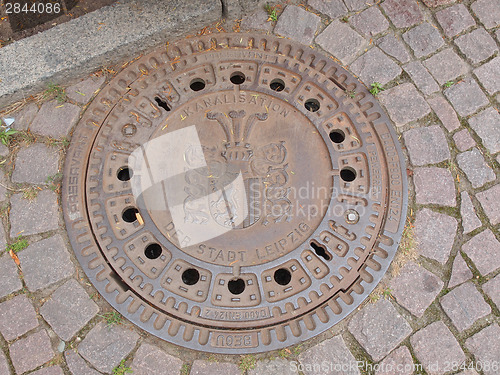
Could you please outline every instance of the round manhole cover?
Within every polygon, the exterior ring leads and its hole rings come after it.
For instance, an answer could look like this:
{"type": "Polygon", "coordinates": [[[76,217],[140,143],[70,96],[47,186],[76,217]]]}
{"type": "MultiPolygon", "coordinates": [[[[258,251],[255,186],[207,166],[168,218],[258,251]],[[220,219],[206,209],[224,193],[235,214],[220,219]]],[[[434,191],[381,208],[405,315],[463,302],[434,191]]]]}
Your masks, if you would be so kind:
{"type": "Polygon", "coordinates": [[[404,163],[397,138],[386,115],[365,88],[336,63],[309,48],[281,38],[238,33],[203,36],[171,44],[134,62],[118,75],[94,100],[76,130],[66,159],[63,201],[67,228],[78,260],[97,289],[118,311],[140,327],[165,340],[197,350],[234,354],[266,351],[291,345],[323,332],[354,310],[371,293],[393,259],[406,218],[407,186],[404,163]]]}

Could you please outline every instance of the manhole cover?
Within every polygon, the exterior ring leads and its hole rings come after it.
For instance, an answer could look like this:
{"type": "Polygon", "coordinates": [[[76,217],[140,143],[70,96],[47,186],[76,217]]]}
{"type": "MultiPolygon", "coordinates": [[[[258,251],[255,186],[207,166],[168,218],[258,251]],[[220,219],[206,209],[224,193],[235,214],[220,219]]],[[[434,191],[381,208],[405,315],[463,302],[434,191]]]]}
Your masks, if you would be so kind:
{"type": "Polygon", "coordinates": [[[335,62],[306,47],[281,38],[237,33],[202,36],[171,44],[134,62],[118,75],[94,100],[76,130],[66,159],[63,201],[67,228],[78,260],[97,289],[119,312],[140,327],[165,340],[197,350],[233,354],[267,351],[288,346],[319,334],[347,316],[368,296],[386,271],[395,253],[406,217],[407,187],[403,156],[389,120],[369,92],[335,62]]]}

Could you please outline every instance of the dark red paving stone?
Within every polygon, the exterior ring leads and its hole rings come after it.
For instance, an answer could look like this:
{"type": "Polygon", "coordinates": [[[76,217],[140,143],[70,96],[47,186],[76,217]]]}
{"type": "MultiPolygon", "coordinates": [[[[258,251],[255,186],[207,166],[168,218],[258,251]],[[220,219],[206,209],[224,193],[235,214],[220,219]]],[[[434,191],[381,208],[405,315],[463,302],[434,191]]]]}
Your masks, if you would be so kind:
{"type": "Polygon", "coordinates": [[[298,6],[288,5],[280,16],[274,30],[274,33],[280,35],[290,38],[306,45],[311,45],[318,27],[321,21],[320,17],[307,11],[303,8],[298,6]]]}
{"type": "Polygon", "coordinates": [[[478,188],[481,187],[487,183],[495,180],[496,176],[493,170],[486,162],[482,154],[477,148],[473,148],[472,150],[461,153],[457,155],[457,162],[460,169],[464,172],[474,188],[478,188]]]}
{"type": "Polygon", "coordinates": [[[472,278],[474,276],[459,252],[454,260],[450,280],[448,284],[448,288],[453,288],[453,287],[462,283],[472,278]]]}
{"type": "Polygon", "coordinates": [[[454,80],[458,77],[464,75],[468,72],[468,66],[463,59],[454,52],[452,48],[448,48],[443,50],[424,61],[424,64],[437,81],[441,85],[454,80]]]}
{"type": "Polygon", "coordinates": [[[428,373],[437,374],[444,374],[447,364],[451,362],[455,362],[459,363],[463,362],[466,358],[458,342],[450,331],[442,321],[438,321],[416,332],[410,339],[411,344],[418,359],[428,373]]]}
{"type": "Polygon", "coordinates": [[[325,14],[329,17],[333,19],[337,18],[343,15],[349,13],[343,1],[341,0],[333,0],[329,1],[319,0],[309,0],[308,3],[309,5],[320,12],[325,14]]]}
{"type": "MultiPolygon", "coordinates": [[[[237,365],[232,363],[215,362],[200,360],[195,360],[192,365],[189,375],[221,374],[222,375],[240,375],[241,372],[237,365]]],[[[269,363],[269,361],[265,362],[259,361],[255,369],[253,370],[249,370],[249,374],[252,374],[252,372],[259,371],[257,374],[264,374],[266,369],[270,368],[270,367],[274,369],[273,375],[274,373],[275,375],[277,370],[285,370],[278,373],[283,373],[286,375],[286,365],[282,368],[275,363],[269,363]]],[[[290,367],[286,360],[288,367],[290,367]]]]}
{"type": "Polygon", "coordinates": [[[461,192],[461,212],[462,224],[465,234],[466,234],[480,227],[482,224],[476,213],[470,197],[467,192],[461,192]]]}
{"type": "Polygon", "coordinates": [[[435,15],[439,23],[443,29],[446,36],[453,37],[459,34],[463,31],[475,25],[474,19],[463,4],[456,4],[442,10],[438,11],[435,15]]]}
{"type": "Polygon", "coordinates": [[[368,37],[377,35],[387,30],[389,26],[389,22],[381,12],[376,6],[372,6],[361,12],[351,17],[349,21],[360,33],[368,37]]]}
{"type": "Polygon", "coordinates": [[[469,123],[473,129],[480,137],[484,146],[488,149],[490,153],[496,153],[500,151],[500,114],[493,107],[489,107],[469,119],[469,123]]]}
{"type": "Polygon", "coordinates": [[[462,81],[453,85],[445,90],[445,95],[451,103],[454,108],[460,116],[465,117],[473,114],[479,110],[480,108],[489,104],[489,102],[486,96],[477,83],[471,78],[467,78],[462,81]]]}
{"type": "Polygon", "coordinates": [[[413,61],[403,66],[403,68],[413,81],[417,87],[421,91],[426,95],[429,95],[440,90],[439,86],[434,79],[420,61],[413,61]]]}
{"type": "Polygon", "coordinates": [[[474,64],[476,64],[489,58],[496,52],[498,52],[498,48],[495,41],[489,33],[481,27],[456,39],[455,43],[463,54],[474,64]]]}
{"type": "Polygon", "coordinates": [[[476,144],[474,140],[467,129],[463,129],[453,135],[453,139],[458,149],[458,150],[462,152],[468,150],[476,145],[476,144]]]}
{"type": "Polygon", "coordinates": [[[412,50],[417,58],[427,56],[435,52],[444,45],[444,41],[439,31],[430,24],[425,22],[413,28],[403,34],[403,38],[412,50]]]}
{"type": "Polygon", "coordinates": [[[450,171],[447,169],[435,167],[426,167],[424,168],[418,168],[414,169],[414,180],[417,204],[435,204],[452,207],[456,206],[456,195],[454,179],[450,171]]]}
{"type": "Polygon", "coordinates": [[[387,0],[382,3],[382,7],[389,18],[396,28],[406,28],[421,23],[423,20],[423,16],[418,5],[416,1],[412,0],[387,0]]]}
{"type": "Polygon", "coordinates": [[[101,76],[99,77],[95,76],[91,76],[91,77],[77,83],[67,88],[66,91],[67,97],[71,100],[79,104],[84,105],[88,103],[97,93],[100,87],[104,84],[105,80],[105,76],[101,76]]]}
{"type": "Polygon", "coordinates": [[[410,56],[404,45],[402,41],[393,34],[389,34],[380,38],[376,43],[385,53],[395,58],[399,61],[403,63],[410,61],[410,56]]]}
{"type": "Polygon", "coordinates": [[[491,279],[482,286],[483,291],[490,297],[495,305],[500,309],[500,275],[497,275],[497,276],[491,279]]]}
{"type": "Polygon", "coordinates": [[[11,257],[7,254],[3,254],[0,258],[0,299],[22,288],[22,284],[19,278],[17,271],[17,267],[11,257]]]}
{"type": "Polygon", "coordinates": [[[432,126],[410,129],[403,134],[406,145],[408,150],[411,163],[416,166],[421,166],[429,164],[435,164],[450,159],[450,153],[447,141],[443,130],[437,125],[432,125],[432,126]]]}
{"type": "Polygon", "coordinates": [[[40,331],[30,335],[13,343],[10,347],[10,354],[14,368],[19,375],[27,371],[32,370],[40,366],[49,361],[55,356],[51,346],[50,338],[45,330],[40,331]]]}
{"type": "Polygon", "coordinates": [[[420,119],[430,113],[430,107],[419,92],[418,92],[413,84],[409,83],[404,83],[387,90],[378,95],[380,102],[386,107],[390,117],[398,127],[420,119]]]}
{"type": "MultiPolygon", "coordinates": [[[[143,343],[135,354],[132,366],[131,367],[134,375],[179,375],[183,363],[180,359],[166,353],[155,346],[145,343],[143,343]]],[[[208,373],[219,374],[221,372],[206,372],[208,373]]]]}
{"type": "Polygon", "coordinates": [[[445,127],[449,132],[459,128],[461,124],[455,111],[446,99],[440,96],[436,96],[438,97],[431,98],[426,101],[431,105],[431,107],[445,127]]]}
{"type": "Polygon", "coordinates": [[[431,304],[444,286],[444,284],[437,276],[415,263],[411,262],[405,265],[401,270],[399,275],[391,281],[392,294],[396,299],[397,303],[404,307],[414,315],[420,317],[424,314],[426,310],[431,304]]]}
{"type": "Polygon", "coordinates": [[[402,73],[402,69],[391,59],[378,48],[374,47],[364,54],[351,64],[350,69],[355,74],[368,86],[374,82],[378,82],[384,85],[397,77],[402,73]]]}
{"type": "Polygon", "coordinates": [[[80,355],[73,351],[66,351],[65,356],[66,362],[69,370],[72,375],[100,375],[100,373],[91,368],[87,365],[85,361],[80,355]]]}
{"type": "Polygon", "coordinates": [[[498,0],[478,0],[471,4],[471,9],[488,30],[495,27],[500,26],[500,4],[498,0]]]}
{"type": "Polygon", "coordinates": [[[493,59],[487,63],[475,69],[474,73],[478,78],[481,83],[490,95],[494,95],[496,93],[500,91],[500,56],[498,56],[493,59]]]}
{"type": "Polygon", "coordinates": [[[498,363],[500,356],[500,327],[496,323],[490,325],[466,340],[466,347],[473,353],[476,358],[476,360],[484,365],[488,362],[490,364],[489,368],[483,367],[483,371],[485,375],[498,375],[498,368],[492,367],[493,361],[498,363]]]}
{"type": "Polygon", "coordinates": [[[450,318],[452,322],[459,331],[462,331],[471,327],[477,320],[486,316],[491,313],[491,308],[484,300],[481,294],[471,282],[467,282],[454,289],[440,299],[441,306],[445,312],[450,318]]]}
{"type": "Polygon", "coordinates": [[[34,307],[28,298],[24,295],[19,295],[11,299],[0,304],[0,332],[7,341],[13,340],[23,335],[29,331],[35,328],[39,325],[34,307]]]}
{"type": "Polygon", "coordinates": [[[474,236],[474,237],[463,245],[462,249],[473,262],[481,274],[484,275],[494,271],[500,267],[500,244],[491,231],[488,229],[474,236]]]}
{"type": "Polygon", "coordinates": [[[409,350],[406,346],[401,346],[388,355],[380,364],[380,369],[374,373],[377,375],[413,375],[414,363],[411,354],[409,350]]]}
{"type": "Polygon", "coordinates": [[[480,201],[482,207],[490,221],[494,225],[500,223],[500,184],[494,186],[489,189],[482,192],[476,194],[477,199],[480,201]]]}
{"type": "Polygon", "coordinates": [[[355,314],[349,324],[348,328],[360,344],[376,362],[383,358],[401,343],[412,331],[411,327],[408,323],[397,311],[389,301],[383,299],[373,304],[369,304],[355,314]]]}
{"type": "Polygon", "coordinates": [[[30,129],[33,133],[48,136],[54,138],[60,138],[68,135],[70,129],[75,125],[79,118],[80,111],[80,107],[69,103],[60,103],[54,100],[44,103],[40,109],[40,110],[31,124],[30,129]]]}
{"type": "Polygon", "coordinates": [[[424,256],[435,260],[442,264],[445,264],[450,254],[454,241],[458,224],[456,219],[447,215],[438,213],[426,208],[417,212],[415,222],[415,236],[417,240],[417,247],[420,254],[424,256]]]}

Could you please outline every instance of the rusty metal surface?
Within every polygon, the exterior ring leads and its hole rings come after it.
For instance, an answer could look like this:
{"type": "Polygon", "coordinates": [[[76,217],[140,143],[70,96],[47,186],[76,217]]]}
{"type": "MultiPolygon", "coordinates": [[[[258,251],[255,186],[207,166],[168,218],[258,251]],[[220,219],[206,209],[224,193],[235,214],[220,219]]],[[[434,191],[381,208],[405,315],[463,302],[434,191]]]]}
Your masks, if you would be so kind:
{"type": "Polygon", "coordinates": [[[237,33],[202,36],[172,43],[136,61],[117,76],[90,105],[76,129],[66,159],[63,192],[63,208],[68,232],[78,260],[97,289],[119,312],[140,327],[169,342],[197,350],[231,354],[261,352],[289,346],[323,332],[352,312],[370,293],[386,271],[395,254],[406,218],[407,186],[404,163],[398,140],[386,115],[365,88],[336,63],[307,47],[277,37],[237,33]],[[199,145],[181,140],[178,153],[172,156],[162,140],[188,131],[194,128],[199,145]],[[181,177],[170,179],[153,177],[169,166],[187,171],[181,177]],[[176,211],[162,195],[173,194],[182,209],[182,223],[175,219],[176,211]],[[235,207],[243,207],[245,215],[238,220],[235,207]],[[145,188],[146,176],[155,182],[145,188]],[[216,233],[205,238],[200,233],[216,233]],[[247,194],[240,200],[241,189],[247,194]],[[143,188],[138,196],[135,187],[143,188]]]}

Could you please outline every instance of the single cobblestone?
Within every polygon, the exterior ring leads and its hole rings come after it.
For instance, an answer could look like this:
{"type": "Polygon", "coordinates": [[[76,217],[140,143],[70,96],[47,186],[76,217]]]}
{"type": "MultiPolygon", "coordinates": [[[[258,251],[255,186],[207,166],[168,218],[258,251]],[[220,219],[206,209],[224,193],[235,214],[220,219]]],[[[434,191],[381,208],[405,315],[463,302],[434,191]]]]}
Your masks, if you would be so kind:
{"type": "Polygon", "coordinates": [[[468,11],[466,7],[462,4],[456,4],[437,12],[435,15],[439,23],[443,29],[446,36],[453,37],[457,35],[476,24],[473,18],[468,11]]]}
{"type": "Polygon", "coordinates": [[[388,300],[383,299],[373,304],[369,304],[359,311],[353,317],[348,327],[349,331],[353,334],[360,344],[375,361],[379,361],[390,352],[399,345],[399,343],[411,333],[412,329],[406,321],[397,311],[388,300]]]}
{"type": "MultiPolygon", "coordinates": [[[[5,250],[6,250],[7,243],[6,241],[4,229],[3,224],[0,223],[0,254],[5,250]]],[[[1,291],[0,293],[1,295],[1,291]]]]}
{"type": "Polygon", "coordinates": [[[490,325],[466,340],[466,346],[474,355],[479,363],[483,364],[483,371],[485,375],[498,375],[498,369],[492,366],[494,362],[498,363],[500,356],[500,340],[498,339],[500,336],[500,329],[499,325],[494,323],[495,324],[490,325]],[[486,362],[490,364],[489,369],[484,366],[486,362]]]}
{"type": "Polygon", "coordinates": [[[490,107],[469,119],[469,123],[473,129],[479,136],[481,138],[482,142],[489,152],[496,153],[500,151],[500,114],[494,108],[490,107]]]}
{"type": "MultiPolygon", "coordinates": [[[[189,375],[221,374],[222,375],[241,375],[241,372],[237,365],[232,363],[211,362],[202,360],[195,360],[191,368],[189,375]]],[[[268,363],[269,361],[265,362],[258,362],[256,369],[263,371],[258,374],[267,374],[264,369],[267,368],[261,365],[264,363],[268,363]]],[[[284,373],[285,375],[288,374],[286,371],[279,371],[278,374],[284,373]]],[[[250,375],[255,370],[249,370],[250,375]]],[[[274,375],[278,372],[273,371],[272,374],[274,375]]],[[[279,370],[285,370],[287,369],[282,369],[278,367],[279,370]]],[[[149,375],[150,373],[145,373],[145,375],[149,375]]],[[[163,373],[158,373],[159,375],[163,375],[163,373]]]]}
{"type": "Polygon", "coordinates": [[[32,370],[51,360],[55,356],[51,346],[50,338],[45,330],[42,330],[29,336],[13,343],[10,347],[10,355],[14,367],[17,373],[21,374],[27,371],[32,370]]]}
{"type": "Polygon", "coordinates": [[[415,236],[417,240],[417,247],[421,255],[435,260],[442,264],[445,264],[450,254],[454,241],[458,224],[456,219],[447,215],[438,213],[426,208],[417,212],[415,222],[415,236]]]}
{"type": "Polygon", "coordinates": [[[487,31],[482,28],[479,28],[456,39],[455,43],[461,51],[472,63],[476,64],[481,62],[492,56],[496,52],[498,52],[498,48],[494,40],[487,31]]]}
{"type": "Polygon", "coordinates": [[[409,350],[406,346],[402,346],[395,350],[390,354],[380,363],[380,367],[378,371],[376,371],[375,375],[413,375],[413,370],[414,364],[409,350]]]}
{"type": "Polygon", "coordinates": [[[18,254],[24,276],[25,283],[29,290],[33,292],[47,287],[61,280],[70,276],[74,273],[74,268],[63,240],[59,234],[54,236],[37,242],[30,245],[18,254]]]}
{"type": "Polygon", "coordinates": [[[92,369],[88,366],[84,360],[80,355],[73,351],[65,351],[65,359],[71,374],[74,375],[100,375],[100,373],[92,369]]]}
{"type": "Polygon", "coordinates": [[[449,81],[453,81],[454,79],[467,73],[468,67],[466,63],[454,52],[452,48],[447,48],[426,60],[424,61],[424,65],[428,68],[430,72],[438,82],[442,85],[449,81]]]}
{"type": "Polygon", "coordinates": [[[419,58],[429,55],[437,50],[444,45],[444,41],[439,32],[429,23],[426,22],[413,28],[403,34],[403,38],[408,44],[413,51],[416,57],[419,58]]]}
{"type": "Polygon", "coordinates": [[[39,323],[38,322],[35,310],[33,306],[27,297],[23,295],[19,295],[0,304],[0,332],[7,341],[13,340],[23,335],[29,331],[37,327],[39,323]]]}
{"type": "MultiPolygon", "coordinates": [[[[289,375],[294,375],[298,374],[298,366],[295,364],[293,365],[288,361],[284,359],[278,358],[277,359],[267,360],[257,362],[256,368],[248,370],[248,375],[274,375],[278,374],[289,375]]],[[[234,365],[236,368],[236,370],[230,374],[234,375],[240,375],[241,371],[234,365]]],[[[199,372],[198,375],[203,375],[208,372],[199,372]]],[[[190,375],[194,375],[192,371],[190,375]]]]}
{"type": "Polygon", "coordinates": [[[466,175],[468,179],[471,183],[474,188],[478,188],[491,181],[494,181],[496,177],[493,170],[485,161],[479,150],[476,148],[471,149],[473,150],[460,153],[457,157],[457,161],[460,168],[466,175]]]}
{"type": "Polygon", "coordinates": [[[304,367],[303,373],[306,375],[322,375],[326,374],[339,375],[359,375],[360,373],[357,368],[345,372],[333,371],[335,372],[321,370],[320,372],[316,371],[313,367],[315,364],[322,363],[326,359],[329,363],[336,364],[352,363],[357,361],[348,349],[342,337],[340,336],[335,336],[334,338],[328,339],[300,354],[298,358],[300,362],[304,367]]]}
{"type": "Polygon", "coordinates": [[[465,234],[469,233],[474,230],[480,227],[482,224],[480,220],[477,216],[473,205],[470,197],[467,192],[461,192],[461,212],[462,224],[465,234]]]}
{"type": "Polygon", "coordinates": [[[361,56],[351,64],[351,71],[360,77],[361,80],[368,86],[374,82],[378,82],[384,85],[394,79],[401,74],[402,70],[397,64],[383,53],[379,48],[375,47],[370,50],[361,56]]]}
{"type": "Polygon", "coordinates": [[[430,164],[435,164],[451,158],[447,141],[443,131],[438,125],[433,125],[433,126],[411,129],[404,133],[404,138],[411,162],[414,166],[420,166],[430,164]]]}
{"type": "Polygon", "coordinates": [[[337,18],[346,14],[348,11],[343,1],[341,0],[333,0],[329,1],[319,0],[310,0],[308,3],[309,5],[320,12],[325,14],[329,17],[333,19],[337,18]]]}
{"type": "Polygon", "coordinates": [[[472,278],[473,276],[472,272],[468,267],[461,254],[459,253],[456,257],[453,264],[451,276],[450,280],[448,284],[448,288],[451,288],[464,282],[472,278]]]}
{"type": "MultiPolygon", "coordinates": [[[[78,347],[78,351],[82,357],[92,364],[98,371],[105,372],[111,372],[120,362],[124,358],[133,350],[139,337],[137,333],[128,329],[121,325],[107,326],[101,322],[90,331],[78,347]]],[[[133,374],[139,375],[139,367],[136,365],[137,372],[133,374]]],[[[180,370],[180,364],[178,369],[175,374],[178,374],[180,370]]],[[[176,359],[181,363],[180,359],[176,359]]]]}
{"type": "Polygon", "coordinates": [[[374,36],[383,32],[388,29],[389,25],[388,21],[378,8],[376,6],[372,6],[358,14],[355,15],[350,18],[350,23],[362,34],[366,36],[374,36]]]}
{"type": "Polygon", "coordinates": [[[382,3],[382,7],[389,18],[395,26],[397,28],[406,28],[421,23],[423,20],[423,16],[419,8],[417,3],[413,0],[387,0],[382,3]]]}
{"type": "Polygon", "coordinates": [[[68,87],[65,91],[69,99],[79,104],[84,105],[88,103],[98,91],[100,87],[104,84],[105,80],[105,76],[93,76],[68,87]]]}
{"type": "Polygon", "coordinates": [[[43,104],[31,125],[30,130],[34,133],[56,138],[67,136],[70,129],[75,125],[79,118],[80,111],[80,107],[69,103],[64,103],[62,104],[54,100],[55,101],[49,101],[43,104]]]}
{"type": "Polygon", "coordinates": [[[465,360],[465,356],[454,336],[442,321],[438,321],[416,332],[410,339],[412,345],[417,358],[422,364],[424,368],[428,373],[435,374],[444,374],[446,365],[453,362],[460,363],[465,360]]]}
{"type": "Polygon", "coordinates": [[[455,2],[457,0],[423,0],[424,4],[429,7],[438,7],[444,5],[450,4],[455,2]]]}
{"type": "Polygon", "coordinates": [[[500,56],[493,59],[487,63],[475,69],[474,73],[477,77],[481,83],[490,95],[494,95],[496,93],[500,91],[500,56]]]}
{"type": "Polygon", "coordinates": [[[288,5],[279,18],[274,30],[276,34],[288,37],[306,45],[310,45],[313,41],[317,29],[321,21],[320,17],[298,6],[288,5]]]}
{"type": "Polygon", "coordinates": [[[12,128],[21,131],[27,130],[35,117],[39,110],[38,106],[34,103],[29,103],[22,108],[19,112],[9,115],[15,119],[14,123],[12,124],[12,128]]]}
{"type": "Polygon", "coordinates": [[[445,312],[450,318],[452,322],[459,331],[462,331],[471,327],[475,321],[486,316],[491,313],[491,308],[484,300],[482,296],[471,282],[468,282],[459,286],[441,298],[440,302],[445,312]]]}
{"type": "Polygon", "coordinates": [[[12,293],[21,289],[22,285],[17,272],[17,266],[8,254],[3,254],[5,255],[0,256],[0,299],[12,293]]]}
{"type": "Polygon", "coordinates": [[[395,58],[399,61],[403,63],[410,61],[410,56],[408,52],[404,46],[403,42],[398,39],[394,34],[389,34],[377,40],[377,45],[387,54],[395,58]]]}
{"type": "Polygon", "coordinates": [[[493,278],[484,284],[482,287],[484,291],[491,299],[496,306],[500,309],[500,275],[497,275],[497,276],[493,278]]]}
{"type": "Polygon", "coordinates": [[[439,86],[431,75],[423,65],[420,61],[413,61],[402,67],[408,73],[415,84],[425,95],[429,95],[440,90],[439,86]]]}
{"type": "Polygon", "coordinates": [[[416,168],[414,171],[414,180],[416,195],[416,200],[417,204],[435,204],[452,207],[456,206],[456,196],[454,180],[450,171],[444,168],[432,167],[426,168],[416,168]]]}
{"type": "Polygon", "coordinates": [[[47,178],[54,175],[58,172],[59,154],[57,150],[52,148],[52,149],[43,144],[37,143],[20,150],[17,155],[15,163],[15,168],[12,174],[12,182],[24,182],[34,184],[44,184],[47,182],[47,178]]]}
{"type": "Polygon", "coordinates": [[[476,194],[476,196],[480,202],[482,207],[490,221],[491,224],[495,225],[500,223],[500,203],[499,199],[500,195],[500,185],[496,185],[491,188],[485,191],[476,194]]]}
{"type": "Polygon", "coordinates": [[[486,96],[475,81],[471,78],[467,78],[445,90],[445,96],[449,99],[453,106],[460,116],[464,117],[472,114],[482,107],[487,105],[489,102],[486,96]]]}
{"type": "Polygon", "coordinates": [[[491,230],[487,229],[474,237],[463,245],[462,249],[473,262],[482,275],[486,275],[500,268],[500,244],[495,237],[491,230]]]}
{"type": "Polygon", "coordinates": [[[255,30],[253,29],[259,30],[272,31],[272,24],[269,20],[269,14],[263,9],[258,9],[256,12],[243,18],[240,25],[243,30],[255,30]]]}
{"type": "Polygon", "coordinates": [[[39,192],[36,198],[32,201],[23,198],[21,194],[14,194],[11,198],[10,220],[11,226],[10,237],[16,237],[20,234],[27,235],[45,232],[59,228],[59,212],[57,200],[57,196],[53,191],[44,190],[39,192]]]}
{"type": "Polygon", "coordinates": [[[498,0],[477,0],[472,4],[471,9],[488,30],[495,27],[500,26],[500,5],[498,0]]]}
{"type": "Polygon", "coordinates": [[[2,374],[9,375],[10,373],[9,366],[6,358],[2,350],[0,350],[0,374],[2,374]]]}
{"type": "Polygon", "coordinates": [[[436,276],[414,262],[409,262],[401,270],[399,275],[391,281],[392,294],[396,299],[397,303],[404,307],[414,315],[420,318],[431,304],[444,286],[444,283],[436,276]]]}
{"type": "Polygon", "coordinates": [[[445,127],[449,132],[459,128],[461,124],[453,107],[449,104],[447,100],[440,96],[435,97],[427,100],[431,107],[445,127]]]}
{"type": "MultiPolygon", "coordinates": [[[[166,353],[155,346],[145,343],[143,343],[135,354],[132,369],[134,375],[177,375],[181,372],[182,360],[166,353]]],[[[230,375],[225,372],[213,372],[213,374],[219,374],[230,375]]],[[[193,372],[189,373],[192,375],[193,372]]]]}
{"type": "Polygon", "coordinates": [[[6,157],[9,153],[10,152],[8,147],[2,144],[0,144],[0,156],[6,157]]]}
{"type": "Polygon", "coordinates": [[[417,120],[425,116],[430,113],[430,107],[421,95],[411,83],[403,83],[379,94],[379,99],[384,106],[386,107],[390,117],[395,122],[396,126],[402,126],[406,124],[417,120]]]}
{"type": "Polygon", "coordinates": [[[354,61],[357,55],[368,46],[368,42],[360,35],[345,23],[335,20],[320,34],[316,38],[316,43],[328,52],[340,60],[343,64],[347,65],[354,61]]]}
{"type": "Polygon", "coordinates": [[[458,150],[462,152],[468,150],[474,146],[476,145],[474,140],[467,129],[463,129],[453,135],[453,137],[456,147],[457,145],[458,150]]]}
{"type": "Polygon", "coordinates": [[[29,375],[64,375],[63,370],[58,366],[50,366],[52,367],[43,368],[32,373],[29,375]]]}

